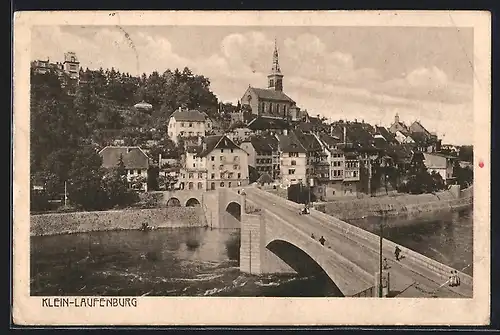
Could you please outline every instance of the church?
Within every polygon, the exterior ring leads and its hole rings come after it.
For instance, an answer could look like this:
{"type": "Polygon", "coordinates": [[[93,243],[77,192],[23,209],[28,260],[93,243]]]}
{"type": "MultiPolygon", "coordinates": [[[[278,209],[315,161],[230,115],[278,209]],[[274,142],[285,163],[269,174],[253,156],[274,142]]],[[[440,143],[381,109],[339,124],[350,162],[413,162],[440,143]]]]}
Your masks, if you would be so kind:
{"type": "Polygon", "coordinates": [[[299,118],[300,110],[296,105],[295,101],[283,92],[283,75],[280,68],[279,61],[279,56],[277,46],[275,40],[275,46],[273,54],[273,61],[271,70],[268,76],[268,89],[256,88],[249,86],[241,99],[241,106],[248,106],[253,115],[259,116],[280,118],[289,119],[294,119],[299,118]]]}

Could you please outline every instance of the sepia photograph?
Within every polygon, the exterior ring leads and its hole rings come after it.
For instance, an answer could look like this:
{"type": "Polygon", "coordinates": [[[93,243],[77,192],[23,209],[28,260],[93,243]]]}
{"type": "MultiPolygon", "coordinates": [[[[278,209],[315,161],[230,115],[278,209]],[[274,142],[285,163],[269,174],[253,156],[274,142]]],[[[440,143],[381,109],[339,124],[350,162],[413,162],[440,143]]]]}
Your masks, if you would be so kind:
{"type": "MultiPolygon", "coordinates": [[[[44,13],[18,15],[25,34],[15,41],[15,93],[22,106],[14,105],[16,162],[25,165],[16,171],[18,191],[15,195],[14,232],[14,278],[23,297],[23,308],[33,304],[41,323],[44,313],[83,319],[109,309],[122,316],[154,311],[152,303],[171,304],[169,311],[199,302],[204,311],[219,307],[241,313],[247,298],[260,299],[249,314],[257,314],[267,301],[276,301],[281,312],[293,318],[300,310],[301,299],[308,298],[302,307],[311,313],[305,324],[325,322],[328,313],[314,316],[314,308],[346,308],[365,307],[362,320],[344,322],[367,322],[379,302],[396,314],[436,314],[422,305],[435,307],[441,314],[468,313],[479,305],[477,316],[463,317],[485,323],[489,316],[489,247],[489,16],[478,12],[429,14],[427,25],[424,13],[394,16],[371,13],[253,13],[225,13],[228,19],[221,25],[219,13],[95,13],[44,13]],[[284,300],[299,304],[287,313],[284,300]]],[[[182,323],[197,323],[196,316],[184,314],[182,323]]],[[[232,322],[249,323],[241,315],[232,322]]],[[[268,315],[270,324],[283,322],[268,315]]],[[[171,323],[156,315],[156,323],[171,323]]],[[[434,322],[437,315],[419,321],[434,322]]],[[[380,325],[390,323],[380,316],[380,325]]]]}

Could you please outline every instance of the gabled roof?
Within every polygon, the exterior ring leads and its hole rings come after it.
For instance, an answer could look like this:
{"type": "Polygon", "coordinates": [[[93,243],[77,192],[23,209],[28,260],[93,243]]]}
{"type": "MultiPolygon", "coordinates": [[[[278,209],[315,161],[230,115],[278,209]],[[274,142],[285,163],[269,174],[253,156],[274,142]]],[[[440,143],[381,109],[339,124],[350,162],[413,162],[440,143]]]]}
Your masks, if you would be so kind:
{"type": "Polygon", "coordinates": [[[181,110],[183,111],[176,110],[171,116],[173,119],[174,117],[176,121],[193,121],[202,122],[206,120],[206,114],[200,112],[196,110],[181,110]]]}
{"type": "Polygon", "coordinates": [[[298,130],[294,131],[294,132],[298,139],[305,149],[309,152],[314,151],[318,151],[322,150],[322,148],[321,144],[313,134],[307,134],[302,132],[298,130]]]}
{"type": "Polygon", "coordinates": [[[377,133],[383,136],[385,140],[389,143],[395,143],[397,142],[395,138],[394,134],[391,133],[387,128],[379,126],[374,127],[376,128],[376,133],[377,133]]]}
{"type": "Polygon", "coordinates": [[[293,130],[289,134],[285,135],[280,135],[278,136],[279,142],[279,147],[282,152],[288,152],[307,153],[307,150],[302,144],[293,130]]]}
{"type": "Polygon", "coordinates": [[[264,135],[260,136],[253,136],[249,139],[254,148],[257,152],[268,152],[277,151],[278,149],[278,141],[275,136],[267,135],[264,135]]]}
{"type": "Polygon", "coordinates": [[[145,152],[139,147],[113,146],[107,146],[98,153],[103,159],[102,166],[105,168],[112,168],[116,167],[119,161],[121,154],[126,169],[147,169],[149,166],[149,158],[145,152]]]}
{"type": "Polygon", "coordinates": [[[202,157],[206,156],[215,149],[242,149],[225,135],[213,135],[211,136],[205,136],[203,139],[204,143],[200,147],[199,152],[197,156],[202,157]]]}
{"type": "Polygon", "coordinates": [[[338,138],[338,137],[325,134],[320,134],[319,136],[321,141],[323,141],[327,147],[331,147],[336,146],[339,142],[340,144],[340,138],[338,138]]]}
{"type": "Polygon", "coordinates": [[[291,102],[293,103],[294,101],[284,93],[280,91],[278,91],[271,89],[263,89],[259,88],[249,87],[250,91],[251,90],[260,98],[268,100],[283,101],[291,102]]]}

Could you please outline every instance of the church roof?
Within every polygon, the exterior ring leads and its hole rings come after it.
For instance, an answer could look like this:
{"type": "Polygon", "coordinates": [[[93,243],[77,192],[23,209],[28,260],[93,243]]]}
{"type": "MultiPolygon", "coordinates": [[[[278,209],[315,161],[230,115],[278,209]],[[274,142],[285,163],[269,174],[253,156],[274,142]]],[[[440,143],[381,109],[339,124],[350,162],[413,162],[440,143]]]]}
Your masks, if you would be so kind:
{"type": "Polygon", "coordinates": [[[281,101],[294,102],[294,100],[287,96],[285,93],[271,89],[265,89],[250,87],[250,88],[259,98],[269,100],[281,101]]]}

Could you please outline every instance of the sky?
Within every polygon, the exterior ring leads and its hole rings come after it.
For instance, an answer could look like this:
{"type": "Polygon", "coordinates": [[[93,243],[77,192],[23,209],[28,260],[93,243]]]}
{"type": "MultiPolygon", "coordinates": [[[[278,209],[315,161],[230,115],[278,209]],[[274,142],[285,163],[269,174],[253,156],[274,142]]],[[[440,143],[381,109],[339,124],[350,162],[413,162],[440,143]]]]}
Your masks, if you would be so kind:
{"type": "Polygon", "coordinates": [[[31,59],[48,59],[54,62],[63,60],[64,52],[75,51],[82,67],[91,69],[112,68],[135,75],[155,71],[162,73],[168,69],[190,67],[194,73],[210,78],[211,89],[220,101],[236,103],[241,98],[248,86],[267,88],[267,75],[270,71],[275,40],[278,46],[280,66],[283,74],[284,92],[312,115],[320,115],[333,120],[363,120],[372,124],[388,126],[393,122],[396,112],[407,125],[418,119],[429,131],[437,133],[444,143],[457,144],[472,144],[473,140],[473,32],[472,28],[432,27],[326,27],[306,26],[294,27],[248,26],[242,27],[213,26],[37,26],[32,29],[31,59]]]}

